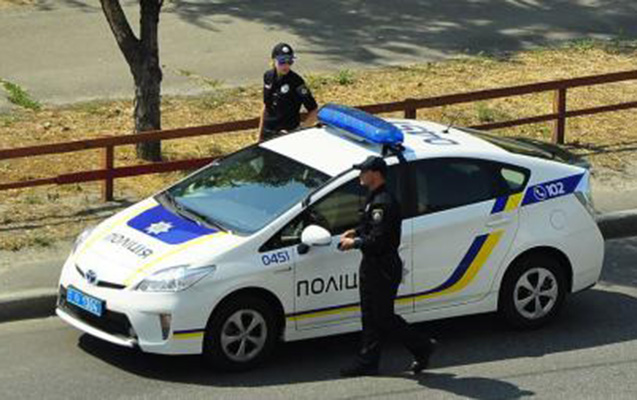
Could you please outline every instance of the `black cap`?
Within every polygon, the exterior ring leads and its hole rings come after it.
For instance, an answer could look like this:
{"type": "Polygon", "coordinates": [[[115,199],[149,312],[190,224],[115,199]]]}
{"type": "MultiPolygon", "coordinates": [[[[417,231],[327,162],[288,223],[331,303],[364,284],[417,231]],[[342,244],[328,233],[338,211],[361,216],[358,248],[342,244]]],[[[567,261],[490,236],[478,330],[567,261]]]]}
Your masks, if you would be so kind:
{"type": "Polygon", "coordinates": [[[384,175],[387,170],[387,165],[384,159],[380,157],[376,156],[369,156],[361,163],[352,165],[354,169],[358,169],[362,171],[376,171],[380,172],[384,175]]]}
{"type": "Polygon", "coordinates": [[[284,59],[291,60],[295,58],[293,49],[289,44],[283,43],[279,43],[273,48],[272,53],[272,58],[275,59],[283,58],[284,59]]]}

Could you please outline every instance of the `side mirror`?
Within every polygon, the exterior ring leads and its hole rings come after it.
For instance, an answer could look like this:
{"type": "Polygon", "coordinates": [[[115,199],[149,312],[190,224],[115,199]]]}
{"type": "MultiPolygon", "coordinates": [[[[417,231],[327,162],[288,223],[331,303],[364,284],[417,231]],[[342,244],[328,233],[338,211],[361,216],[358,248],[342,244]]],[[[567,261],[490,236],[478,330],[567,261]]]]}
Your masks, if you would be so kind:
{"type": "Polygon", "coordinates": [[[317,225],[308,225],[303,231],[301,235],[301,242],[306,245],[311,246],[328,246],[331,244],[332,240],[331,234],[328,230],[317,225]]]}

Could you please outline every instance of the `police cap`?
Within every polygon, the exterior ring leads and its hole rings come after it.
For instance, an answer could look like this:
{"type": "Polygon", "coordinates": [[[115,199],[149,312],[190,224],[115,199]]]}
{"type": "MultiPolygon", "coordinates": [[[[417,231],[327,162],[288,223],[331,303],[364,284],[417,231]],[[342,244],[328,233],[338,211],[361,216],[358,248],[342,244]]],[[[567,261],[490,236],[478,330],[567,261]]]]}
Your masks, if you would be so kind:
{"type": "Polygon", "coordinates": [[[272,50],[272,59],[283,60],[289,61],[294,59],[295,57],[293,48],[288,44],[282,42],[277,44],[272,50]]]}
{"type": "Polygon", "coordinates": [[[352,168],[360,170],[363,172],[366,171],[376,171],[381,172],[384,176],[387,171],[387,165],[384,159],[380,157],[376,156],[369,156],[362,162],[358,164],[354,164],[352,168]]]}

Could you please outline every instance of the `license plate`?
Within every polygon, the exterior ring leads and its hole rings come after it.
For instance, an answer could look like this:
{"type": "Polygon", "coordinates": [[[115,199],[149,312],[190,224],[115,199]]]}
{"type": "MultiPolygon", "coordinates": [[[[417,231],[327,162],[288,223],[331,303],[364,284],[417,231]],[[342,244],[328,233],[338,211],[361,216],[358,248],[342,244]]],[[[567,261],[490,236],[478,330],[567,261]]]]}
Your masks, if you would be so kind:
{"type": "Polygon", "coordinates": [[[67,295],[66,297],[68,302],[86,311],[99,317],[103,314],[103,306],[104,302],[91,296],[85,294],[71,287],[69,287],[67,291],[67,295]]]}

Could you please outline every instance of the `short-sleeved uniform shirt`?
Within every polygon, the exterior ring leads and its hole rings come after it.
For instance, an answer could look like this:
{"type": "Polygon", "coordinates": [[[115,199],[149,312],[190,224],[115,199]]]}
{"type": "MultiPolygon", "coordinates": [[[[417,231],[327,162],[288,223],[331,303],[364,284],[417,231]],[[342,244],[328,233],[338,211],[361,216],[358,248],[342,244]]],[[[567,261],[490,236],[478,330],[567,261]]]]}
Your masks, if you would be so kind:
{"type": "Polygon", "coordinates": [[[265,72],[264,77],[264,84],[263,95],[266,112],[264,118],[264,129],[269,131],[292,130],[297,128],[300,124],[300,108],[302,104],[309,111],[315,110],[318,106],[310,91],[307,87],[302,77],[292,71],[282,76],[277,76],[276,69],[272,69],[265,72]]]}

